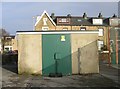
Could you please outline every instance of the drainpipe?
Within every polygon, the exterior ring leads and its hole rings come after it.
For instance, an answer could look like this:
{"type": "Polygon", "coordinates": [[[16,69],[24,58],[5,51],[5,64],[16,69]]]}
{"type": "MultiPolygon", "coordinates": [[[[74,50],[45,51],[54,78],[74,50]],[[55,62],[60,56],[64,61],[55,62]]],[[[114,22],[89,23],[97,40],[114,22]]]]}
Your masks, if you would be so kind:
{"type": "Polygon", "coordinates": [[[116,64],[118,64],[118,33],[116,28],[116,64]]]}
{"type": "Polygon", "coordinates": [[[108,52],[109,50],[108,59],[109,67],[111,63],[111,56],[110,43],[110,27],[108,27],[108,52]]]}

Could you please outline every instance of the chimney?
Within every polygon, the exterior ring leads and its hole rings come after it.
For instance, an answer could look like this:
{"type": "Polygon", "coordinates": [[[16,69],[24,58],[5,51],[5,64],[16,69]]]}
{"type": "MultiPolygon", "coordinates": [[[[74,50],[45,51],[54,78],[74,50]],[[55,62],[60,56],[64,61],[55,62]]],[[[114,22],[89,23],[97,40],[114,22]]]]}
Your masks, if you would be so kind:
{"type": "Polygon", "coordinates": [[[71,17],[71,14],[68,14],[67,17],[71,17]]]}
{"type": "Polygon", "coordinates": [[[51,13],[51,18],[54,19],[55,18],[55,14],[53,13],[51,13]]]}
{"type": "Polygon", "coordinates": [[[112,17],[115,18],[118,16],[114,14],[112,17]]]}
{"type": "Polygon", "coordinates": [[[87,14],[85,12],[83,15],[84,20],[85,19],[87,19],[87,14]]]}
{"type": "Polygon", "coordinates": [[[102,18],[103,17],[101,13],[99,13],[98,18],[102,18]]]}

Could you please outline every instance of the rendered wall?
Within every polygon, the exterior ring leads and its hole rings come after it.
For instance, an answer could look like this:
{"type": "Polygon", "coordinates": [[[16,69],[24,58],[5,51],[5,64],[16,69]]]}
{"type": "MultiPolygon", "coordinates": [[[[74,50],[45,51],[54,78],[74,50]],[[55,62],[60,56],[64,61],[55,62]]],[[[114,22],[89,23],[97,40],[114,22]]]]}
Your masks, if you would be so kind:
{"type": "MultiPolygon", "coordinates": [[[[78,57],[79,59],[78,54],[78,48],[81,48],[86,45],[92,42],[97,40],[98,36],[98,34],[71,34],[71,46],[72,60],[72,74],[78,74],[79,73],[78,60],[79,62],[78,57]]],[[[94,48],[92,49],[95,50],[93,49],[97,50],[96,47],[94,48]]],[[[86,61],[86,65],[88,62],[89,61],[86,61]]],[[[83,56],[88,56],[86,54],[83,56]]],[[[99,66],[95,66],[93,67],[97,67],[99,66]]],[[[99,60],[97,59],[94,60],[99,60]]],[[[96,56],[94,57],[96,58],[96,56]]],[[[86,66],[87,68],[87,65],[86,66]]]]}
{"type": "MultiPolygon", "coordinates": [[[[20,34],[22,35],[18,35],[18,70],[19,74],[23,73],[36,74],[42,74],[42,38],[40,34],[39,35],[35,34],[37,35],[31,35],[23,34],[25,35],[20,34]]],[[[78,48],[82,48],[87,45],[97,40],[98,38],[98,34],[71,34],[71,49],[72,65],[72,74],[76,74],[80,73],[80,69],[78,68],[82,67],[81,68],[87,67],[85,68],[92,69],[92,68],[94,69],[85,73],[98,73],[99,68],[97,51],[97,43],[91,46],[92,45],[88,46],[88,48],[86,50],[88,49],[89,52],[91,51],[93,54],[97,54],[95,55],[93,55],[89,58],[89,53],[88,54],[84,53],[83,58],[83,60],[85,56],[87,60],[83,61],[84,65],[84,66],[81,67],[81,66],[78,65],[79,59],[78,61],[79,57],[81,59],[79,56],[78,52],[78,48]],[[89,60],[90,58],[91,60],[91,62],[95,64],[91,67],[87,64],[89,64],[89,60]],[[94,61],[93,59],[94,57],[94,61]]],[[[82,61],[81,62],[82,64],[82,61]]]]}
{"type": "Polygon", "coordinates": [[[80,74],[95,73],[99,73],[99,63],[98,56],[97,45],[97,41],[94,41],[90,43],[85,46],[80,48],[79,57],[80,55],[79,59],[80,63],[79,67],[80,66],[79,68],[80,72],[80,74]]]}
{"type": "Polygon", "coordinates": [[[19,74],[23,73],[34,74],[42,74],[42,53],[41,49],[42,51],[41,39],[41,35],[18,35],[18,72],[19,74]]]}

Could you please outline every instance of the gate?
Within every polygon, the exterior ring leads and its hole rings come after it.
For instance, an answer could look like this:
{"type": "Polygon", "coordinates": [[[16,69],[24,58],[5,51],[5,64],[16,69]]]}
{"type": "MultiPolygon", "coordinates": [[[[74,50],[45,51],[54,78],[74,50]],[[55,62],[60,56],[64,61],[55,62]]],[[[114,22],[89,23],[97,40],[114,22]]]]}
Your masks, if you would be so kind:
{"type": "Polygon", "coordinates": [[[86,45],[78,49],[78,70],[80,74],[95,73],[99,73],[99,67],[98,52],[97,45],[97,41],[96,41],[89,43],[86,45]]]}

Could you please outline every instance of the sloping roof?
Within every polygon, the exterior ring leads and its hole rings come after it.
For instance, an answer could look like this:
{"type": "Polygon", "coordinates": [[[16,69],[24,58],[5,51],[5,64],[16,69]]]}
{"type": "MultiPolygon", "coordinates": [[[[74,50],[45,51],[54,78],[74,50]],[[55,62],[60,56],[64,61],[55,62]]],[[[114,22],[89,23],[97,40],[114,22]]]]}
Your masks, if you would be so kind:
{"type": "Polygon", "coordinates": [[[81,17],[75,17],[71,18],[71,25],[92,25],[92,24],[89,18],[85,19],[81,17]]]}
{"type": "MultiPolygon", "coordinates": [[[[64,25],[69,26],[67,25],[76,26],[82,26],[80,25],[87,26],[97,26],[95,25],[92,23],[92,19],[100,19],[97,17],[87,17],[86,19],[82,17],[78,16],[73,16],[69,17],[65,16],[55,16],[53,20],[56,24],[57,25],[64,25]],[[61,24],[57,24],[57,18],[70,18],[70,22],[71,20],[70,24],[66,24],[62,23],[61,24]]],[[[103,24],[99,26],[107,26],[109,25],[109,18],[102,18],[103,20],[103,24]]],[[[98,26],[100,25],[96,25],[98,26]]]]}
{"type": "MultiPolygon", "coordinates": [[[[112,19],[110,17],[106,18],[108,17],[101,17],[103,18],[95,17],[91,17],[83,18],[83,16],[70,16],[72,15],[68,16],[55,16],[53,17],[48,15],[48,14],[45,10],[35,24],[35,26],[36,26],[43,16],[45,14],[46,14],[52,23],[56,26],[56,25],[61,26],[61,25],[68,26],[82,26],[80,25],[85,26],[110,26],[109,21],[109,19],[112,19]],[[59,23],[58,25],[57,20],[57,18],[70,18],[70,23],[69,24],[63,23],[59,23]],[[103,24],[98,25],[96,24],[97,25],[93,24],[93,21],[92,20],[94,19],[103,19],[103,24]]],[[[120,17],[115,17],[118,18],[120,17]]]]}
{"type": "Polygon", "coordinates": [[[56,24],[55,23],[46,11],[44,11],[35,24],[35,27],[46,13],[47,16],[54,25],[56,26],[56,24]]]}

